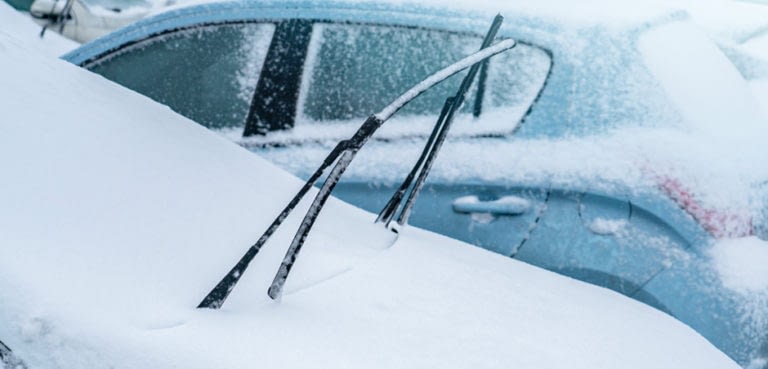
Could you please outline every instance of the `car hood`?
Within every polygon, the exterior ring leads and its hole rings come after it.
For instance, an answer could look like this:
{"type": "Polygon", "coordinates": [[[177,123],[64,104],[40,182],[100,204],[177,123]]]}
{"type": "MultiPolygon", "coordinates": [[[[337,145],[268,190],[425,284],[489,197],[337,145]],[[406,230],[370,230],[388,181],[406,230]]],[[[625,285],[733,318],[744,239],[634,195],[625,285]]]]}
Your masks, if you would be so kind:
{"type": "Polygon", "coordinates": [[[4,168],[0,191],[0,336],[31,368],[117,368],[182,367],[186,368],[317,367],[482,367],[591,368],[738,368],[735,364],[689,328],[659,312],[607,290],[578,282],[411,227],[396,240],[392,234],[371,224],[374,216],[337,201],[330,201],[311,234],[280,304],[267,300],[265,290],[300,219],[294,214],[259,255],[222,311],[200,310],[193,308],[275,216],[300,185],[299,180],[148,99],[62,61],[46,59],[17,40],[12,29],[0,31],[0,71],[5,86],[0,92],[0,167],[4,168]]]}

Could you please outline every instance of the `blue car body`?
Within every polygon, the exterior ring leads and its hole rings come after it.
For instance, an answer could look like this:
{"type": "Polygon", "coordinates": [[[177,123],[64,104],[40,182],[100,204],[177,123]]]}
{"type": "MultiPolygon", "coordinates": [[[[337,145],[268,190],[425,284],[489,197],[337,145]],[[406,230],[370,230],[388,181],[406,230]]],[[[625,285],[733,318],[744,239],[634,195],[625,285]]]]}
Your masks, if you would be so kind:
{"type": "MultiPolygon", "coordinates": [[[[646,122],[663,122],[676,114],[662,87],[654,82],[641,86],[645,99],[639,99],[626,86],[654,78],[637,52],[637,40],[649,30],[686,21],[685,13],[668,13],[624,27],[619,33],[600,25],[569,27],[547,17],[509,14],[500,34],[532,46],[550,59],[541,69],[544,83],[530,95],[530,106],[502,130],[460,132],[447,145],[414,210],[410,223],[550,270],[611,289],[663,310],[689,325],[745,367],[768,356],[765,312],[745,318],[741,296],[725,286],[712,269],[708,248],[721,234],[688,203],[689,193],[673,179],[662,176],[657,186],[638,186],[630,180],[592,175],[559,177],[557,173],[528,177],[512,165],[523,159],[509,157],[507,148],[521,143],[584,137],[621,128],[645,127],[646,122]],[[457,163],[450,159],[478,154],[483,155],[457,163]]],[[[280,22],[291,19],[317,20],[331,24],[370,24],[445,31],[456,34],[480,34],[487,26],[487,17],[433,9],[384,5],[306,1],[286,2],[243,1],[205,4],[171,10],[141,21],[85,45],[62,57],[67,61],[99,72],[100,65],[119,59],[128,48],[202,25],[238,24],[258,21],[280,22]]],[[[407,172],[428,132],[417,134],[394,132],[364,151],[334,195],[369,211],[378,212],[407,172]]],[[[234,140],[301,177],[307,177],[336,140],[345,134],[306,137],[298,130],[234,140]]],[[[120,79],[117,68],[101,73],[143,93],[142,89],[120,79]]],[[[451,59],[432,66],[433,70],[450,63],[451,59]]],[[[174,103],[154,97],[175,109],[174,103]]],[[[369,106],[370,114],[382,106],[369,106]]]]}

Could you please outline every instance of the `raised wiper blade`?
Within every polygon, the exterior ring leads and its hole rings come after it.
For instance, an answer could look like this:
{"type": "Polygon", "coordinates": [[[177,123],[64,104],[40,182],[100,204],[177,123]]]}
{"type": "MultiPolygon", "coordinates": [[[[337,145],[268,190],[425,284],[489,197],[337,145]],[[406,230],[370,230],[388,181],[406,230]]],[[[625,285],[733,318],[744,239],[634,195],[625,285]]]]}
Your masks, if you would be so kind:
{"type": "MultiPolygon", "coordinates": [[[[386,227],[390,227],[391,222],[402,202],[403,197],[410,190],[408,198],[397,220],[398,225],[404,225],[409,218],[412,207],[421,190],[436,157],[447,135],[456,113],[462,106],[466,98],[467,93],[481,66],[484,73],[486,71],[488,60],[486,59],[480,63],[473,65],[463,80],[455,95],[446,99],[443,109],[425,146],[416,163],[409,174],[378,215],[376,222],[384,223],[386,227]]],[[[481,45],[481,50],[489,47],[496,35],[503,21],[503,17],[497,14],[481,45]]],[[[483,86],[479,86],[478,97],[481,93],[483,86]]],[[[481,72],[481,82],[485,83],[482,79],[486,77],[481,72]]],[[[475,111],[479,109],[476,104],[475,111]]]]}
{"type": "MultiPolygon", "coordinates": [[[[50,19],[41,29],[40,38],[43,38],[47,28],[58,25],[59,27],[59,33],[63,33],[65,25],[68,20],[72,19],[72,11],[74,0],[66,0],[66,1],[61,11],[50,19]]],[[[59,1],[55,1],[51,7],[50,14],[54,14],[59,1]]]]}
{"type": "Polygon", "coordinates": [[[350,139],[339,142],[322,163],[268,228],[255,244],[251,246],[240,260],[208,294],[199,304],[197,308],[220,308],[247,268],[262,247],[287,217],[315,183],[332,164],[336,164],[316,196],[297,232],[274,280],[268,292],[271,298],[276,299],[281,295],[282,287],[313,224],[333,188],[359,150],[382,124],[409,102],[433,86],[461,71],[515,46],[514,40],[504,40],[492,46],[470,55],[430,76],[407,91],[378,113],[370,116],[350,139]]]}

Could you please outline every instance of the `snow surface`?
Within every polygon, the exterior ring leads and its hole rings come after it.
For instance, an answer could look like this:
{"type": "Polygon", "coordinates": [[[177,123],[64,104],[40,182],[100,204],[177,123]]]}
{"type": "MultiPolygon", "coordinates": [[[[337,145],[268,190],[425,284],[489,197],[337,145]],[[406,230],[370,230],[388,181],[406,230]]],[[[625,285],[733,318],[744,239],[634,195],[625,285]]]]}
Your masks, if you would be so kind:
{"type": "MultiPolygon", "coordinates": [[[[768,268],[768,241],[763,240],[756,237],[746,237],[720,240],[711,247],[708,252],[712,259],[714,267],[723,285],[737,293],[739,301],[739,313],[743,319],[755,322],[758,326],[765,327],[768,322],[765,312],[768,311],[768,268]]],[[[765,357],[753,359],[751,363],[747,365],[747,369],[756,369],[765,368],[768,363],[765,357]]]]}
{"type": "MultiPolygon", "coordinates": [[[[496,0],[422,0],[417,2],[413,0],[335,0],[339,2],[407,5],[416,8],[424,7],[447,8],[479,14],[492,15],[499,12],[534,17],[544,17],[558,20],[565,25],[575,26],[584,25],[623,26],[629,23],[645,22],[649,19],[659,18],[676,11],[683,10],[692,15],[694,19],[713,35],[721,40],[731,42],[746,37],[766,25],[768,6],[762,4],[725,0],[652,0],[641,1],[623,0],[589,0],[576,2],[559,0],[540,0],[536,2],[496,0]]],[[[211,2],[217,0],[148,0],[154,8],[160,10],[211,2]]]]}
{"type": "Polygon", "coordinates": [[[744,42],[757,33],[764,31],[768,25],[768,5],[742,1],[724,0],[674,0],[672,3],[684,8],[700,26],[707,30],[707,32],[721,42],[732,43],[740,43],[744,42]]]}
{"type": "MultiPolygon", "coordinates": [[[[560,0],[541,0],[534,2],[513,2],[502,0],[478,0],[472,1],[456,0],[335,0],[339,3],[361,3],[406,5],[418,9],[425,7],[442,8],[448,8],[460,11],[467,11],[477,14],[486,14],[491,16],[499,12],[514,12],[523,16],[544,17],[554,18],[573,25],[586,24],[621,25],[662,15],[673,9],[680,9],[680,6],[670,5],[668,1],[656,0],[647,0],[643,2],[631,1],[599,0],[589,0],[577,2],[572,2],[560,0]]],[[[176,7],[181,7],[215,1],[217,0],[177,0],[170,3],[176,7]]],[[[156,7],[161,7],[169,3],[165,0],[149,0],[156,7]]],[[[323,0],[313,0],[319,3],[323,0]]]]}
{"type": "Polygon", "coordinates": [[[296,178],[148,99],[62,61],[47,58],[23,40],[25,33],[5,26],[0,31],[0,81],[0,166],[3,170],[0,197],[0,337],[33,368],[241,368],[266,367],[304,368],[501,367],[542,368],[735,368],[739,367],[689,328],[662,313],[610,291],[571,280],[455,241],[410,227],[395,241],[393,234],[372,224],[373,216],[337,201],[329,201],[298,262],[281,303],[272,303],[264,294],[300,219],[301,208],[268,243],[221,311],[197,310],[193,307],[265,228],[301,184],[296,178]]]}
{"type": "Polygon", "coordinates": [[[768,270],[766,266],[768,262],[768,242],[755,237],[742,238],[722,240],[715,244],[710,251],[718,271],[725,286],[742,293],[768,293],[768,270]]]}
{"type": "Polygon", "coordinates": [[[618,220],[602,218],[595,218],[587,227],[594,233],[602,235],[617,234],[627,227],[629,221],[623,220],[618,220]]]}
{"type": "Polygon", "coordinates": [[[757,133],[764,137],[768,128],[748,87],[747,83],[730,62],[704,34],[683,23],[673,23],[651,30],[640,38],[639,46],[647,65],[660,82],[670,98],[688,121],[691,130],[703,131],[713,137],[727,135],[741,141],[757,133]],[[738,121],[738,129],[724,129],[723,123],[731,120],[738,121]],[[696,58],[684,55],[672,57],[682,47],[696,58]]]}
{"type": "Polygon", "coordinates": [[[528,211],[531,207],[530,201],[526,199],[514,196],[503,196],[495,200],[489,201],[480,201],[477,196],[464,196],[454,200],[453,205],[454,210],[460,212],[486,213],[495,214],[522,214],[528,211]]]}
{"type": "Polygon", "coordinates": [[[752,91],[756,97],[760,105],[761,110],[766,117],[768,117],[768,78],[764,79],[750,81],[750,87],[752,91]]]}

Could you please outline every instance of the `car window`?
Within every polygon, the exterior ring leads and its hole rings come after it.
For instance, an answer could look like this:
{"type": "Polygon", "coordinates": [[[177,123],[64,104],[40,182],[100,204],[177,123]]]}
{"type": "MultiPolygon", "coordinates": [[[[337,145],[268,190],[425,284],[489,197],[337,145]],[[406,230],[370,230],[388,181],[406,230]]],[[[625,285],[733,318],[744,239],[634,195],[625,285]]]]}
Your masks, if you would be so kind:
{"type": "Polygon", "coordinates": [[[209,128],[242,127],[246,118],[252,97],[275,26],[270,23],[238,23],[201,26],[153,37],[121,49],[85,67],[127,87],[169,106],[176,111],[209,128]]]}
{"type": "MultiPolygon", "coordinates": [[[[400,94],[441,67],[476,51],[482,41],[479,36],[416,28],[373,25],[317,23],[310,46],[299,115],[303,123],[329,123],[352,119],[358,120],[385,106],[400,94]]],[[[505,107],[520,107],[523,113],[533,101],[543,85],[551,64],[548,54],[541,49],[520,43],[515,48],[492,59],[484,92],[483,109],[505,107]]],[[[452,95],[464,77],[462,73],[431,89],[407,105],[400,113],[406,115],[438,115],[446,97],[452,95]]],[[[462,111],[471,112],[474,108],[474,98],[478,88],[476,82],[462,111]]],[[[505,127],[510,131],[516,120],[513,116],[505,127]]]]}
{"type": "MultiPolygon", "coordinates": [[[[290,120],[287,126],[265,122],[269,129],[266,135],[251,136],[247,141],[256,145],[285,144],[306,141],[332,141],[344,138],[357,127],[362,119],[384,107],[396,97],[435,71],[476,51],[483,40],[477,35],[399,26],[312,21],[310,40],[302,52],[301,65],[300,83],[292,112],[280,111],[271,115],[290,120]]],[[[235,23],[202,25],[156,35],[105,54],[82,66],[166,105],[181,114],[232,139],[241,140],[254,102],[265,104],[283,95],[253,96],[257,89],[260,74],[265,65],[280,78],[288,78],[279,73],[283,69],[270,57],[279,26],[291,20],[276,23],[235,23]]],[[[509,133],[525,114],[543,87],[551,66],[550,55],[543,49],[520,42],[516,47],[491,59],[481,101],[483,117],[497,119],[480,119],[468,124],[459,124],[453,131],[456,135],[509,133]]],[[[376,135],[381,139],[427,135],[447,96],[452,95],[463,77],[461,72],[414,100],[390,123],[376,135]]],[[[474,111],[477,83],[471,89],[462,113],[474,111]]],[[[278,106],[289,106],[288,102],[279,102],[278,106]]],[[[461,114],[460,121],[472,114],[461,114]]]]}

